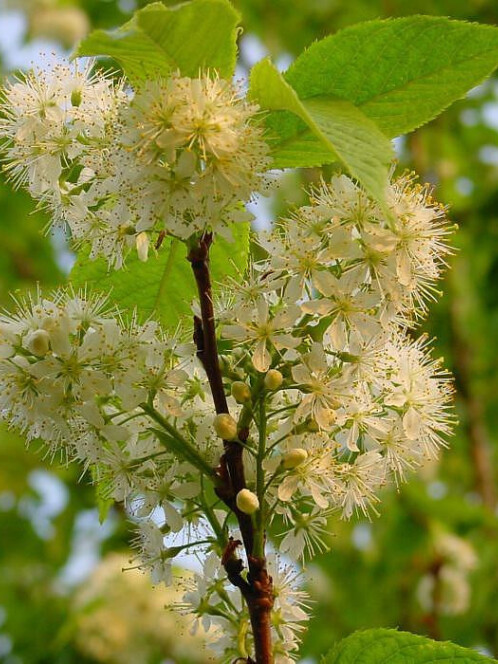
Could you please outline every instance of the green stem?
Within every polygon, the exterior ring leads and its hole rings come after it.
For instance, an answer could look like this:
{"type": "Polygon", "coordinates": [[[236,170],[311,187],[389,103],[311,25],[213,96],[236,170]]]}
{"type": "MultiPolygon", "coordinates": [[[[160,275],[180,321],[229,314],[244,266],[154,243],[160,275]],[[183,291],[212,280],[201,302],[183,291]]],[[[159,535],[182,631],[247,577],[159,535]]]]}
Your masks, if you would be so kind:
{"type": "Polygon", "coordinates": [[[218,482],[218,478],[214,469],[208,463],[191,443],[185,438],[163,417],[149,404],[142,403],[141,406],[142,410],[150,416],[155,422],[161,426],[164,431],[153,429],[152,430],[163,444],[172,452],[183,460],[188,461],[216,483],[218,482]]]}
{"type": "Polygon", "coordinates": [[[279,466],[276,471],[272,474],[270,478],[266,483],[264,489],[264,490],[265,495],[267,491],[275,479],[284,472],[281,466],[279,466]]]}
{"type": "Polygon", "coordinates": [[[296,405],[292,404],[294,405],[287,406],[276,410],[271,412],[268,416],[268,419],[277,415],[279,415],[284,412],[291,410],[296,409],[296,405]]]}
{"type": "Polygon", "coordinates": [[[244,429],[249,427],[253,418],[253,409],[252,404],[249,403],[244,405],[241,411],[238,422],[238,430],[244,429]]]}
{"type": "Polygon", "coordinates": [[[218,520],[212,507],[205,498],[204,491],[204,480],[201,475],[201,495],[200,502],[204,511],[204,513],[216,536],[218,543],[222,550],[224,550],[228,542],[225,530],[218,520]]]}
{"type": "Polygon", "coordinates": [[[263,466],[266,450],[266,429],[267,425],[266,410],[266,402],[264,396],[260,399],[259,408],[259,435],[257,460],[256,491],[260,506],[260,508],[255,515],[255,527],[253,553],[254,557],[264,558],[265,538],[265,509],[264,505],[265,487],[265,475],[263,466]]]}
{"type": "Polygon", "coordinates": [[[291,435],[297,435],[309,431],[309,426],[305,423],[297,425],[289,432],[282,436],[271,444],[266,450],[267,457],[273,450],[279,444],[291,435]]]}
{"type": "Polygon", "coordinates": [[[175,551],[175,557],[180,553],[186,549],[205,544],[212,544],[214,540],[210,539],[202,540],[187,543],[183,545],[169,547],[169,551],[175,551]]]}

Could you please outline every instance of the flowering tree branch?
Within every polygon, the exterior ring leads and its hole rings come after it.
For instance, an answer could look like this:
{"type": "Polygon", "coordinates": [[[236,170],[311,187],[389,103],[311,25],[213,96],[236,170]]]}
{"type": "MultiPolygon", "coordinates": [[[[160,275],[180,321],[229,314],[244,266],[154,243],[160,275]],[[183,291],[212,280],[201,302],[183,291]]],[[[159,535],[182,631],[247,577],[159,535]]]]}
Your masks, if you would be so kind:
{"type": "MultiPolygon", "coordinates": [[[[442,207],[408,174],[384,183],[381,200],[349,177],[338,174],[309,193],[309,203],[277,222],[272,233],[252,238],[260,246],[251,261],[245,246],[236,279],[225,277],[226,302],[215,321],[211,261],[213,241],[251,218],[242,204],[269,185],[270,150],[256,105],[218,75],[183,76],[181,72],[137,86],[60,64],[52,72],[32,73],[7,87],[0,103],[0,140],[9,177],[52,211],[53,222],[68,225],[75,241],[91,247],[90,258],[105,257],[108,267],[119,269],[129,254],[136,251],[139,278],[153,240],[158,251],[166,237],[171,249],[153,297],[155,321],[108,306],[107,298],[69,288],[19,301],[13,314],[0,316],[0,413],[29,440],[42,438],[52,454],[62,451],[91,468],[102,495],[124,503],[134,520],[140,569],[148,570],[154,583],[172,583],[172,562],[182,550],[195,548],[203,554],[203,572],[188,579],[181,607],[195,616],[194,628],[203,627],[223,663],[289,664],[298,656],[299,640],[309,613],[306,593],[299,589],[299,576],[278,553],[267,552],[266,533],[270,523],[276,528],[280,552],[298,562],[328,548],[329,517],[338,512],[345,518],[376,513],[380,489],[390,481],[398,483],[428,458],[434,458],[452,430],[451,383],[423,338],[413,342],[407,330],[426,314],[448,254],[447,237],[451,230],[442,207]],[[201,311],[194,319],[195,355],[171,331],[182,321],[161,316],[178,294],[167,291],[175,276],[187,268],[176,247],[183,241],[194,277],[201,311]],[[230,537],[228,526],[234,516],[241,534],[230,537]]],[[[184,310],[195,290],[185,283],[184,310]]]]}
{"type": "MultiPolygon", "coordinates": [[[[220,459],[218,471],[221,481],[216,488],[216,493],[235,514],[241,531],[248,563],[249,571],[246,582],[241,575],[243,564],[236,554],[237,542],[230,541],[222,559],[229,579],[241,592],[248,606],[254,637],[256,664],[273,664],[271,638],[271,612],[273,604],[272,580],[267,571],[264,550],[264,531],[263,512],[260,507],[254,520],[237,506],[236,497],[246,486],[241,443],[248,441],[249,427],[245,425],[237,431],[238,440],[224,440],[224,452],[220,459]],[[258,523],[255,537],[254,522],[258,523]]],[[[209,262],[209,250],[212,243],[212,234],[206,233],[201,236],[197,245],[192,247],[188,255],[197,285],[201,311],[201,320],[194,318],[194,339],[197,346],[197,354],[206,372],[209,382],[217,414],[229,414],[217,349],[216,330],[209,262]]],[[[264,479],[262,468],[265,439],[260,442],[260,453],[258,457],[258,477],[261,476],[258,493],[262,494],[264,479]]],[[[247,663],[253,660],[248,656],[247,663]]]]}

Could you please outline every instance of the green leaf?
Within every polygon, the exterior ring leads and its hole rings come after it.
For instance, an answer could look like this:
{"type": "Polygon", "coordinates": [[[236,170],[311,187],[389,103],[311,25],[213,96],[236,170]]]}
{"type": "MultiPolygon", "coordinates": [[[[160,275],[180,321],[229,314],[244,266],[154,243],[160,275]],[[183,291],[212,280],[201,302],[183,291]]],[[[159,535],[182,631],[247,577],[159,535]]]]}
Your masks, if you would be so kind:
{"type": "Polygon", "coordinates": [[[383,664],[388,661],[392,664],[429,664],[444,661],[450,664],[490,663],[495,661],[481,655],[473,650],[467,649],[449,642],[438,642],[421,636],[395,630],[385,629],[371,629],[366,631],[356,632],[342,641],[322,659],[322,664],[383,664]]]}
{"type": "Polygon", "coordinates": [[[356,179],[360,181],[370,195],[380,201],[384,201],[389,165],[393,157],[392,146],[376,125],[350,102],[335,98],[301,99],[295,91],[272,64],[269,60],[265,58],[251,70],[250,95],[265,109],[278,112],[287,111],[295,115],[291,121],[302,135],[308,127],[315,140],[304,139],[293,143],[293,131],[288,134],[289,116],[274,114],[269,126],[279,137],[274,148],[274,166],[316,165],[339,160],[356,179]]]}
{"type": "Polygon", "coordinates": [[[297,58],[285,75],[285,79],[295,90],[301,99],[328,97],[333,95],[350,102],[358,107],[390,137],[409,132],[434,118],[453,102],[464,96],[466,92],[492,73],[498,64],[498,28],[432,16],[410,16],[404,18],[370,21],[355,25],[313,44],[297,58]]]}
{"type": "Polygon", "coordinates": [[[114,500],[108,497],[110,492],[111,483],[107,480],[99,479],[99,473],[96,466],[91,466],[90,468],[93,482],[95,483],[95,496],[97,504],[99,519],[99,523],[102,525],[105,521],[108,515],[110,508],[114,505],[114,500]]]}
{"type": "MultiPolygon", "coordinates": [[[[135,251],[129,256],[123,269],[110,271],[104,259],[89,260],[88,252],[80,254],[69,276],[70,283],[76,288],[83,288],[87,285],[93,291],[109,293],[111,302],[117,304],[122,310],[130,312],[136,309],[141,321],[151,317],[160,322],[165,330],[175,331],[181,318],[192,316],[191,304],[197,297],[196,285],[190,265],[186,258],[186,245],[178,241],[166,238],[157,255],[150,256],[147,262],[140,262],[135,251]]],[[[216,293],[227,276],[235,277],[245,269],[249,252],[249,225],[240,223],[232,228],[234,242],[229,242],[218,236],[212,246],[210,254],[213,289],[216,293]]]]}
{"type": "Polygon", "coordinates": [[[194,0],[168,8],[160,2],[155,2],[136,12],[132,19],[117,30],[112,31],[96,30],[78,45],[75,56],[110,56],[118,62],[132,83],[136,83],[148,78],[167,75],[171,70],[179,70],[184,76],[196,77],[202,69],[215,69],[222,77],[230,78],[234,71],[237,51],[236,42],[238,31],[239,15],[227,0],[194,0]]]}

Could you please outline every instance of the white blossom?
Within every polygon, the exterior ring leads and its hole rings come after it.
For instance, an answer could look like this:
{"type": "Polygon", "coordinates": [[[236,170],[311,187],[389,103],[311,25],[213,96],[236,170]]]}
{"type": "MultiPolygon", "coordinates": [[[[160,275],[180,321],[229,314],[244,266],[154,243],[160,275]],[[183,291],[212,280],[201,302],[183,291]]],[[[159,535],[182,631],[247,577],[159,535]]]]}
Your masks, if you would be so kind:
{"type": "Polygon", "coordinates": [[[0,140],[7,174],[16,186],[23,186],[51,212],[53,224],[67,225],[77,246],[91,244],[90,257],[104,256],[111,267],[120,268],[130,250],[136,248],[139,260],[147,261],[153,234],[165,233],[185,239],[197,232],[216,231],[231,239],[230,225],[250,221],[251,215],[240,205],[268,186],[269,151],[257,116],[258,106],[247,101],[231,83],[209,73],[190,78],[174,73],[168,78],[146,83],[132,94],[123,81],[116,82],[95,71],[92,61],[84,69],[60,62],[47,71],[35,70],[15,80],[6,87],[0,105],[4,118],[0,122],[0,140]]]}
{"type": "MultiPolygon", "coordinates": [[[[274,523],[279,551],[298,561],[329,549],[331,518],[378,515],[382,487],[392,480],[397,484],[445,445],[455,420],[451,410],[452,384],[424,337],[414,342],[407,331],[425,312],[448,256],[446,211],[409,175],[391,181],[387,191],[388,211],[369,198],[361,187],[343,174],[311,191],[310,201],[259,239],[263,258],[222,284],[223,296],[214,300],[222,385],[228,408],[209,392],[203,348],[165,336],[159,323],[109,308],[105,298],[66,289],[16,302],[14,313],[0,315],[0,415],[30,439],[41,438],[50,451],[78,461],[91,472],[101,498],[123,502],[138,530],[139,568],[149,571],[155,584],[172,582],[172,560],[185,548],[204,554],[203,573],[191,577],[181,607],[195,616],[193,631],[204,629],[222,663],[251,657],[254,646],[247,603],[226,578],[240,567],[239,587],[252,583],[244,568],[254,564],[254,554],[239,544],[248,534],[233,532],[231,512],[250,515],[254,529],[274,523]],[[246,486],[233,474],[234,449],[246,486]]],[[[92,62],[84,69],[62,64],[47,72],[33,72],[8,84],[1,100],[0,139],[8,177],[51,211],[53,224],[66,224],[76,245],[90,245],[89,258],[105,257],[110,267],[120,268],[131,250],[145,263],[167,235],[184,241],[205,232],[231,239],[231,225],[251,219],[242,204],[268,185],[269,151],[256,108],[236,87],[209,71],[190,79],[175,72],[134,89],[94,72],[92,62]]],[[[310,607],[293,571],[275,555],[267,558],[274,604],[271,616],[275,664],[293,662],[310,607]]],[[[445,560],[440,579],[449,591],[464,586],[474,558],[454,539],[440,535],[433,547],[445,560]]],[[[434,595],[431,578],[420,581],[419,596],[434,595]]],[[[447,612],[461,610],[445,598],[447,612]]]]}

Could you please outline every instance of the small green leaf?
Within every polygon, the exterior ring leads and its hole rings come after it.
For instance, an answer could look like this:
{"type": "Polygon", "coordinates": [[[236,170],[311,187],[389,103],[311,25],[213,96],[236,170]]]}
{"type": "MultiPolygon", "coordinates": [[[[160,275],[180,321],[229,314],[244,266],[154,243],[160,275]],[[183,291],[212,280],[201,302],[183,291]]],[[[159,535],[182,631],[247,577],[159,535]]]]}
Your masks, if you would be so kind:
{"type": "Polygon", "coordinates": [[[371,629],[366,631],[356,632],[342,641],[322,659],[322,664],[383,664],[387,661],[391,664],[431,664],[444,661],[450,664],[492,663],[496,661],[481,655],[473,650],[467,649],[449,642],[438,642],[421,636],[395,630],[385,629],[371,629]]]}
{"type": "Polygon", "coordinates": [[[417,15],[402,18],[364,22],[350,27],[313,44],[297,58],[285,75],[285,79],[294,89],[302,100],[332,95],[348,101],[358,107],[390,137],[409,132],[434,118],[453,102],[464,96],[466,92],[492,73],[498,64],[498,28],[490,26],[454,20],[443,17],[417,15]]]}
{"type": "MultiPolygon", "coordinates": [[[[186,245],[180,242],[166,238],[157,255],[150,256],[147,262],[139,261],[134,251],[130,254],[123,269],[119,270],[109,270],[105,259],[89,260],[87,252],[81,252],[69,276],[70,283],[76,288],[84,288],[86,284],[90,289],[99,292],[109,293],[111,302],[117,304],[123,311],[132,311],[136,309],[141,321],[151,317],[159,321],[166,330],[172,331],[176,329],[181,318],[192,316],[191,304],[197,297],[196,285],[190,265],[186,258],[186,245]]],[[[249,225],[240,223],[232,227],[233,243],[217,237],[211,248],[211,271],[214,291],[219,290],[221,283],[229,276],[235,277],[246,268],[249,251],[249,225]]]]}
{"type": "Polygon", "coordinates": [[[95,484],[95,494],[97,505],[100,525],[104,523],[106,519],[110,509],[114,503],[113,499],[108,497],[110,490],[110,484],[109,480],[103,479],[99,479],[99,474],[98,469],[94,466],[90,467],[92,478],[95,484]]]}
{"type": "Polygon", "coordinates": [[[117,30],[112,31],[96,30],[78,45],[75,56],[110,56],[118,62],[132,83],[136,83],[148,78],[167,75],[171,71],[179,70],[182,75],[196,77],[202,69],[215,69],[222,77],[230,78],[234,71],[237,51],[236,42],[238,31],[239,15],[227,0],[194,0],[168,8],[160,2],[155,2],[136,12],[132,19],[117,30]]]}
{"type": "Polygon", "coordinates": [[[275,112],[269,124],[270,131],[278,135],[274,149],[274,166],[316,165],[339,161],[345,166],[352,176],[362,183],[368,193],[378,201],[384,201],[389,165],[393,157],[392,146],[376,125],[351,103],[337,98],[300,99],[296,92],[276,69],[269,60],[265,59],[257,64],[251,72],[250,94],[265,109],[275,112]],[[289,121],[295,126],[288,135],[289,116],[280,114],[283,110],[294,114],[295,118],[289,121]],[[308,127],[315,140],[303,139],[308,127]],[[297,143],[292,140],[297,128],[297,143]],[[300,159],[301,163],[293,163],[293,159],[300,159]]]}

